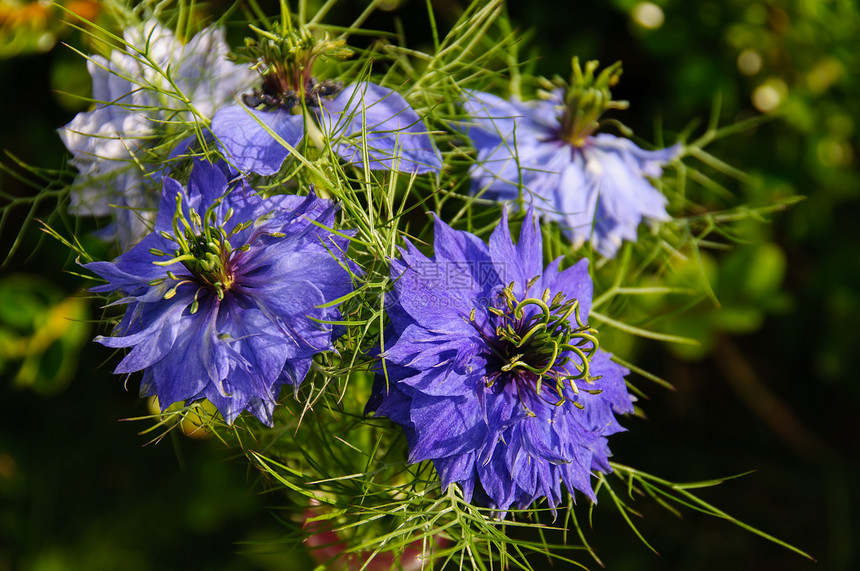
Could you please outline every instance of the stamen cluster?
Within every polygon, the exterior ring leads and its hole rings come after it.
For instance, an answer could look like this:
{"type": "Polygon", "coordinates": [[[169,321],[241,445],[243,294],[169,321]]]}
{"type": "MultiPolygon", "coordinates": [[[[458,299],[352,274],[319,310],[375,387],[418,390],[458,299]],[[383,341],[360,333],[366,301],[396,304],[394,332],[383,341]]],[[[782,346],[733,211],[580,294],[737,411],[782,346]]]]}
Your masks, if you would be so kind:
{"type": "MultiPolygon", "coordinates": [[[[237,224],[228,232],[219,224],[216,209],[221,203],[221,198],[216,199],[206,210],[202,217],[189,205],[187,216],[183,210],[183,198],[181,193],[176,194],[176,208],[172,221],[173,232],[161,231],[160,236],[176,244],[172,258],[162,261],[152,261],[157,266],[168,266],[180,262],[191,274],[176,276],[172,271],[167,271],[167,277],[178,282],[164,294],[164,299],[169,299],[176,295],[177,288],[188,283],[200,284],[190,308],[192,315],[198,310],[198,297],[201,289],[209,289],[214,291],[219,299],[223,299],[225,291],[229,290],[234,281],[230,262],[234,251],[247,251],[251,246],[246,244],[234,250],[229,240],[234,235],[249,227],[252,223],[248,221],[237,224]]],[[[223,224],[228,223],[235,212],[230,207],[224,217],[223,224]]],[[[149,253],[159,257],[169,255],[153,247],[149,253]]],[[[149,285],[159,285],[164,279],[151,281],[149,285]]]]}
{"type": "MultiPolygon", "coordinates": [[[[493,307],[487,309],[498,319],[493,337],[486,338],[488,346],[501,363],[498,370],[487,372],[486,383],[488,388],[499,380],[511,380],[516,383],[521,403],[528,410],[523,393],[533,393],[546,402],[558,406],[566,403],[565,384],[569,385],[574,394],[579,395],[578,381],[593,382],[589,369],[589,361],[598,349],[597,331],[581,321],[578,299],[567,299],[563,292],[558,292],[553,298],[548,287],[540,298],[528,297],[519,302],[513,293],[514,283],[510,283],[500,294],[501,308],[493,307]],[[542,390],[545,379],[551,382],[558,398],[553,403],[543,397],[542,390]],[[535,306],[539,311],[529,311],[528,306],[535,306]]],[[[540,278],[536,277],[529,282],[527,290],[540,278]]],[[[584,408],[578,401],[572,401],[579,408],[584,408]]],[[[474,312],[469,316],[474,324],[474,312]]]]}

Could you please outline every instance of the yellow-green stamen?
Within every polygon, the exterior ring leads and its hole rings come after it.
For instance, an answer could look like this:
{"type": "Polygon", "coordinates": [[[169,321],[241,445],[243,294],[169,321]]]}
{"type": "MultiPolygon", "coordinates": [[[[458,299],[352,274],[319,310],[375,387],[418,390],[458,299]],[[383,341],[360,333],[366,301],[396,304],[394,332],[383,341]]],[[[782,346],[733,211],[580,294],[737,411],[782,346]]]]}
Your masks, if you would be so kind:
{"type": "MultiPolygon", "coordinates": [[[[563,293],[558,293],[553,297],[547,288],[540,297],[528,297],[519,301],[514,294],[512,282],[501,293],[505,307],[488,309],[502,321],[495,326],[495,337],[490,344],[494,353],[502,362],[500,373],[511,375],[521,391],[525,383],[532,385],[537,396],[543,399],[543,384],[548,381],[554,386],[557,399],[551,404],[560,405],[566,401],[565,389],[568,385],[574,394],[579,394],[578,380],[590,384],[594,379],[590,372],[590,360],[598,349],[597,330],[583,323],[580,314],[580,304],[578,299],[567,299],[563,293]],[[539,310],[527,317],[526,309],[533,305],[539,310]]],[[[498,375],[487,378],[488,388],[494,384],[498,375]]],[[[527,408],[522,394],[519,398],[527,408]]],[[[574,402],[575,407],[582,408],[580,403],[574,402]]],[[[528,285],[533,285],[537,280],[531,280],[528,285]]]]}

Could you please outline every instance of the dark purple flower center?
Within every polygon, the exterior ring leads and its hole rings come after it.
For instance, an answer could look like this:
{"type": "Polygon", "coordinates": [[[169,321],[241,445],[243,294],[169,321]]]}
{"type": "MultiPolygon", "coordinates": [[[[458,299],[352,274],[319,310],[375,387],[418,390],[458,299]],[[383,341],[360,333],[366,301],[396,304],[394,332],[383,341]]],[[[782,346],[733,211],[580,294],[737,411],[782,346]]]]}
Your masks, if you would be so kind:
{"type": "MultiPolygon", "coordinates": [[[[486,377],[487,388],[499,383],[515,383],[520,400],[527,409],[526,397],[533,395],[551,404],[560,405],[566,401],[565,389],[568,385],[575,395],[580,390],[576,381],[590,382],[594,380],[589,373],[589,361],[598,348],[597,331],[580,320],[578,299],[567,299],[562,291],[552,297],[548,288],[540,298],[529,297],[522,300],[516,300],[512,283],[500,293],[498,307],[489,307],[491,332],[479,331],[486,342],[491,356],[486,377]]],[[[526,291],[535,283],[536,277],[527,286],[526,291]]],[[[469,321],[475,324],[474,310],[469,321]]]]}
{"type": "Polygon", "coordinates": [[[286,86],[286,82],[281,78],[273,74],[263,76],[262,89],[255,88],[251,93],[247,93],[242,96],[243,103],[250,108],[268,111],[283,110],[290,111],[295,107],[300,105],[303,99],[306,107],[319,107],[322,99],[333,99],[343,88],[342,83],[329,80],[318,82],[313,78],[309,78],[304,86],[300,89],[294,89],[286,86]]]}

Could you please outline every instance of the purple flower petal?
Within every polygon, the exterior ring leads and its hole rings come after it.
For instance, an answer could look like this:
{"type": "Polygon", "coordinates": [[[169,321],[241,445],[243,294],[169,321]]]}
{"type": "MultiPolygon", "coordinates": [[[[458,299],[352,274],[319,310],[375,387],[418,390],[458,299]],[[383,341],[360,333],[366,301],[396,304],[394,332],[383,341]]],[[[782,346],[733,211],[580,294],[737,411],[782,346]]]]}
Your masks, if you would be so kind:
{"type": "Polygon", "coordinates": [[[287,156],[302,141],[304,134],[304,118],[300,115],[293,115],[288,111],[280,109],[272,111],[257,111],[241,105],[233,105],[219,109],[212,120],[211,128],[220,149],[231,165],[243,173],[252,172],[263,175],[270,175],[278,172],[287,156]]]}
{"type": "Polygon", "coordinates": [[[321,120],[323,131],[334,144],[337,154],[347,162],[360,166],[364,165],[364,152],[368,155],[367,166],[372,170],[390,170],[420,174],[439,171],[442,167],[441,159],[424,122],[400,94],[370,82],[364,82],[348,86],[331,101],[321,101],[321,120]]]}

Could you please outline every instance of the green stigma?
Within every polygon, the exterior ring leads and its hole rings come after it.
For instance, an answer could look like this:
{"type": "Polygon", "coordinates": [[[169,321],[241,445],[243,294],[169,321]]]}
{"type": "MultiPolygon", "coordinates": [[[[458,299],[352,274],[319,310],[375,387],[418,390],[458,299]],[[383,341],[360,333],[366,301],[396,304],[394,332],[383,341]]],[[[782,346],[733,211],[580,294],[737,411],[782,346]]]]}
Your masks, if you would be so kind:
{"type": "MultiPolygon", "coordinates": [[[[495,329],[497,354],[504,363],[501,367],[501,373],[513,374],[515,378],[533,383],[536,394],[542,398],[543,385],[548,382],[553,387],[558,398],[553,404],[559,405],[565,402],[564,389],[567,384],[576,395],[580,392],[576,381],[593,382],[589,367],[590,360],[598,348],[597,331],[581,321],[579,299],[568,299],[560,292],[553,296],[548,288],[540,298],[530,297],[520,300],[515,297],[512,282],[501,292],[505,302],[502,308],[488,309],[502,320],[495,329]],[[526,318],[527,306],[534,306],[538,310],[526,318]]],[[[527,292],[538,279],[534,278],[527,285],[527,292]]],[[[573,402],[577,407],[582,408],[579,403],[573,402]]]]}
{"type": "MultiPolygon", "coordinates": [[[[171,259],[152,262],[160,266],[168,266],[179,262],[188,270],[189,274],[176,276],[172,271],[167,271],[167,278],[176,281],[175,285],[165,293],[164,298],[169,299],[176,295],[177,290],[182,284],[191,283],[199,286],[191,306],[191,312],[196,313],[198,306],[197,299],[201,290],[206,289],[214,291],[219,299],[223,299],[225,294],[233,284],[233,277],[229,261],[234,250],[228,239],[234,234],[250,226],[250,222],[237,224],[228,234],[217,222],[216,208],[222,201],[218,199],[201,215],[189,206],[187,216],[182,207],[183,197],[181,193],[176,194],[176,208],[172,222],[173,233],[164,231],[160,233],[162,237],[176,244],[171,259]]],[[[150,253],[159,257],[170,255],[159,250],[151,249],[150,253]]],[[[232,217],[232,209],[225,215],[225,223],[232,217]]],[[[244,246],[238,250],[248,249],[244,246]]]]}
{"type": "MultiPolygon", "coordinates": [[[[596,60],[588,61],[583,69],[575,56],[572,61],[572,74],[564,96],[564,109],[561,119],[561,138],[576,147],[583,146],[587,138],[600,127],[600,118],[605,111],[613,109],[625,109],[630,105],[625,101],[616,101],[612,99],[610,88],[617,84],[622,73],[620,61],[606,68],[597,75],[594,75],[600,63],[596,60]]],[[[558,87],[560,82],[556,82],[552,87],[558,87]]]]}

